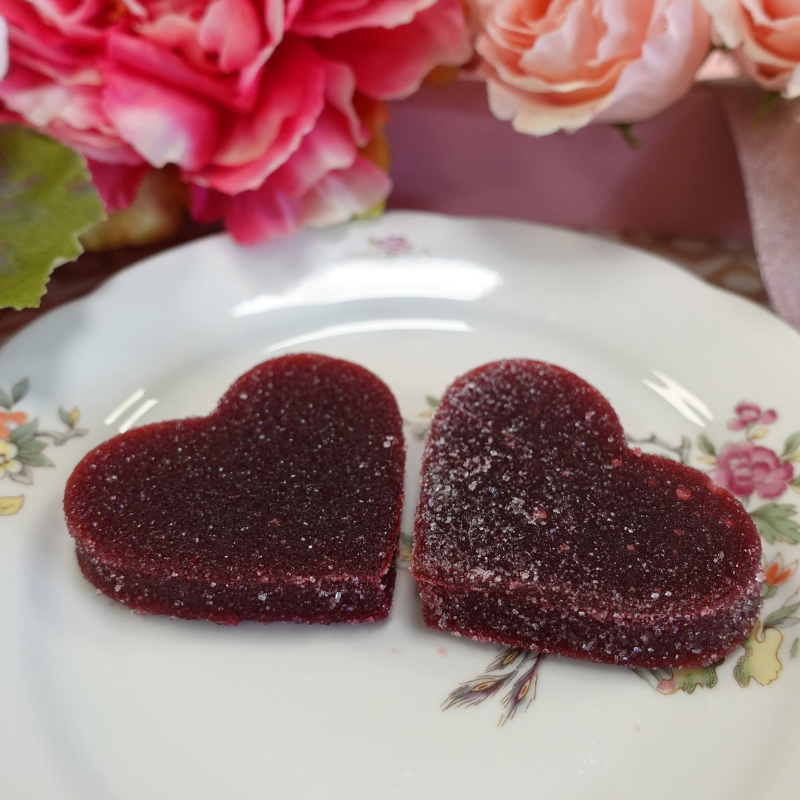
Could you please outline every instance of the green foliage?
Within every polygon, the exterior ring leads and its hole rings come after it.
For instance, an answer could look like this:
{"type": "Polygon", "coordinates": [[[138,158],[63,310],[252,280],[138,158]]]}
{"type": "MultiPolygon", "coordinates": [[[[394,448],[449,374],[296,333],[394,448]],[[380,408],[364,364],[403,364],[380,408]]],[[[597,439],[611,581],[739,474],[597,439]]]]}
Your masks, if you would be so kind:
{"type": "Polygon", "coordinates": [[[769,614],[764,620],[763,625],[764,628],[773,627],[781,627],[792,624],[798,620],[792,616],[800,607],[800,602],[798,602],[778,609],[769,614]]]}
{"type": "Polygon", "coordinates": [[[800,525],[792,518],[796,512],[795,506],[791,504],[768,503],[753,510],[750,514],[764,540],[771,544],[780,541],[792,544],[800,543],[800,525]]]}
{"type": "Polygon", "coordinates": [[[633,123],[617,123],[612,126],[617,128],[621,134],[623,139],[630,149],[635,150],[639,148],[641,144],[641,140],[633,134],[633,123]]]}
{"type": "Polygon", "coordinates": [[[54,466],[53,461],[43,454],[43,450],[48,446],[47,442],[35,438],[38,431],[38,418],[16,428],[10,434],[9,441],[18,447],[17,460],[29,467],[54,466]]]}
{"type": "Polygon", "coordinates": [[[795,432],[786,439],[783,451],[781,454],[782,458],[789,456],[800,447],[800,432],[795,432]]]}
{"type": "Polygon", "coordinates": [[[703,434],[698,435],[698,447],[701,452],[707,455],[712,457],[716,456],[716,451],[714,446],[710,440],[703,434]]]}
{"type": "Polygon", "coordinates": [[[777,91],[767,91],[764,94],[756,114],[756,124],[758,124],[762,121],[781,98],[781,93],[777,91]]]}
{"type": "Polygon", "coordinates": [[[25,378],[13,386],[12,391],[12,395],[13,403],[15,404],[22,400],[27,394],[30,388],[30,378],[25,378]]]}
{"type": "Polygon", "coordinates": [[[38,306],[53,268],[78,257],[83,250],[78,236],[106,216],[103,203],[93,185],[85,161],[77,153],[47,137],[20,126],[2,125],[0,129],[0,306],[19,308],[38,306]]]}

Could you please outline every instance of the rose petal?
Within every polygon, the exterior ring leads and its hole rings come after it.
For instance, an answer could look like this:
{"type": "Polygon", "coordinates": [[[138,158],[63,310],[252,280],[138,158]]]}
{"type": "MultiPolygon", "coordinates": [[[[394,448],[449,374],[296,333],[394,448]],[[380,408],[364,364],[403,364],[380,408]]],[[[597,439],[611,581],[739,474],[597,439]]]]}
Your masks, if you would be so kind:
{"type": "Polygon", "coordinates": [[[262,24],[255,7],[249,0],[214,0],[207,9],[200,24],[198,35],[198,42],[206,51],[218,54],[218,62],[221,70],[226,73],[234,72],[243,68],[256,58],[263,41],[262,24]]]}
{"type": "Polygon", "coordinates": [[[770,2],[768,6],[760,0],[701,0],[712,17],[715,31],[724,45],[734,52],[734,56],[745,73],[768,90],[781,92],[788,98],[800,96],[800,10],[794,2],[770,2]]]}
{"type": "Polygon", "coordinates": [[[418,13],[410,23],[392,29],[376,28],[351,30],[331,39],[315,39],[314,46],[318,51],[330,59],[348,64],[354,70],[358,89],[369,96],[378,99],[395,99],[407,96],[417,89],[425,76],[433,67],[441,64],[458,65],[464,63],[472,53],[468,41],[463,9],[458,0],[440,0],[435,5],[418,13]]]}
{"type": "Polygon", "coordinates": [[[658,114],[686,93],[691,88],[697,72],[708,54],[710,38],[710,17],[695,0],[674,0],[664,10],[665,31],[648,39],[643,45],[641,58],[634,61],[624,69],[614,90],[612,103],[595,119],[601,123],[628,123],[643,120],[658,114]]]}
{"type": "Polygon", "coordinates": [[[134,166],[130,166],[114,164],[105,164],[89,158],[87,162],[92,175],[92,179],[109,213],[128,207],[133,201],[143,178],[152,169],[147,163],[134,166]]]}
{"type": "Polygon", "coordinates": [[[252,114],[235,118],[229,125],[228,132],[220,142],[213,164],[206,165],[189,176],[193,181],[230,194],[256,189],[297,150],[303,139],[313,128],[325,105],[326,64],[312,50],[301,42],[291,46],[280,46],[265,68],[261,94],[255,110],[252,114]]]}
{"type": "Polygon", "coordinates": [[[192,187],[192,214],[200,221],[210,221],[224,215],[228,231],[241,243],[252,244],[272,237],[289,235],[307,226],[324,226],[346,221],[357,213],[366,212],[385,199],[391,187],[388,176],[362,157],[357,157],[349,168],[330,172],[301,197],[292,197],[275,189],[268,180],[258,190],[243,192],[233,197],[227,197],[211,190],[192,187]]]}
{"type": "Polygon", "coordinates": [[[418,12],[433,5],[437,0],[307,0],[292,25],[292,31],[303,36],[329,38],[354,29],[379,27],[384,28],[392,28],[410,23],[418,12]]]}
{"type": "Polygon", "coordinates": [[[303,195],[326,176],[330,171],[345,169],[352,165],[357,155],[357,149],[350,133],[347,123],[340,113],[328,106],[320,115],[314,127],[303,140],[299,148],[285,164],[273,174],[271,184],[276,190],[295,197],[303,195]]]}
{"type": "Polygon", "coordinates": [[[175,163],[188,170],[198,170],[208,164],[215,151],[222,123],[221,112],[219,108],[199,97],[142,77],[124,69],[113,66],[106,69],[107,86],[103,93],[103,105],[107,115],[111,119],[122,136],[144,159],[154,166],[161,167],[169,163],[175,163]]]}

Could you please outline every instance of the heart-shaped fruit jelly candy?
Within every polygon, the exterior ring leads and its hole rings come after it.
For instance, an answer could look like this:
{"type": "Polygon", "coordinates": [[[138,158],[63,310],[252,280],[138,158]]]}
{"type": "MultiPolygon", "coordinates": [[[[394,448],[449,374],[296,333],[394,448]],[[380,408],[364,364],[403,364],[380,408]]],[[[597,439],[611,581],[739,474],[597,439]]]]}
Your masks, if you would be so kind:
{"type": "Polygon", "coordinates": [[[437,408],[424,455],[421,496],[417,510],[412,571],[420,586],[425,620],[430,626],[468,637],[595,661],[652,667],[707,665],[729,653],[750,633],[760,609],[760,539],[753,522],[737,500],[696,469],[628,448],[617,416],[602,394],[573,374],[555,366],[525,359],[486,364],[462,377],[450,387],[437,408]]]}
{"type": "Polygon", "coordinates": [[[389,614],[394,578],[394,562],[403,496],[404,447],[401,416],[391,392],[375,375],[352,363],[316,355],[299,354],[264,362],[237,380],[210,416],[151,424],[117,436],[90,452],[73,472],[66,489],[65,508],[68,529],[77,542],[77,556],[84,575],[102,592],[138,611],[235,624],[242,620],[328,622],[378,620],[389,614]]]}

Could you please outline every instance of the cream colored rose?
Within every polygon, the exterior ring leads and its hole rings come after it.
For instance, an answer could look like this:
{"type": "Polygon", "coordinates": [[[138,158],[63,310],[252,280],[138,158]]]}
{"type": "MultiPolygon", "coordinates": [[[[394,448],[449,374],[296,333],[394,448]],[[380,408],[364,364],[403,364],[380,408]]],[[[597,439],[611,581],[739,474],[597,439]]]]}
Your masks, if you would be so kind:
{"type": "Polygon", "coordinates": [[[476,48],[482,60],[478,72],[488,81],[489,103],[495,116],[512,120],[515,129],[539,136],[562,130],[573,131],[591,122],[624,123],[639,121],[659,113],[687,92],[710,48],[710,20],[698,0],[472,0],[478,29],[476,48]]]}
{"type": "Polygon", "coordinates": [[[765,88],[780,92],[787,98],[800,96],[800,0],[701,0],[712,17],[714,28],[724,45],[732,50],[736,59],[744,71],[765,88]]]}

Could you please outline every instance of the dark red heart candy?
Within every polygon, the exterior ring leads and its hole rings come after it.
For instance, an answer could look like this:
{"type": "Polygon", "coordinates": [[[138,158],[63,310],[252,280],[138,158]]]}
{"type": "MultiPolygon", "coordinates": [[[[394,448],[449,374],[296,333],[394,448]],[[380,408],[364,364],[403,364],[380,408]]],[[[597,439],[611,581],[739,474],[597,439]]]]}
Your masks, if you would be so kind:
{"type": "Polygon", "coordinates": [[[376,376],[353,363],[306,354],[282,357],[259,365],[233,383],[211,416],[146,425],[111,439],[88,454],[69,479],[65,497],[66,525],[77,542],[77,555],[83,573],[100,591],[138,611],[235,624],[242,620],[329,622],[378,620],[389,614],[394,578],[394,562],[403,496],[404,448],[401,417],[391,392],[376,376]]]}
{"type": "Polygon", "coordinates": [[[420,586],[425,620],[431,626],[473,638],[597,661],[651,667],[709,665],[734,649],[751,631],[760,608],[760,538],[751,519],[736,499],[697,470],[628,448],[613,408],[591,385],[559,367],[528,360],[511,360],[485,365],[460,378],[450,387],[436,410],[424,456],[421,497],[417,512],[412,571],[420,586]]]}

